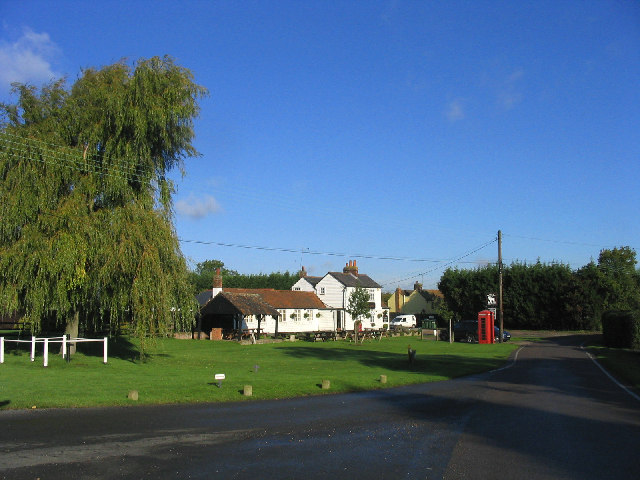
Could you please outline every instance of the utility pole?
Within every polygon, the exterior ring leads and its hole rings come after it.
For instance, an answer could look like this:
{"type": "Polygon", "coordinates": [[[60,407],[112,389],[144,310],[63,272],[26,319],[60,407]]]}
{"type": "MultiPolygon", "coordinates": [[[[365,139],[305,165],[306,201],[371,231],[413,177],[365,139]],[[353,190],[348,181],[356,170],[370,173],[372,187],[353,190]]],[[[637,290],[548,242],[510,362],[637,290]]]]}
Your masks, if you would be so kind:
{"type": "Polygon", "coordinates": [[[503,313],[503,274],[502,251],[502,237],[501,230],[498,230],[498,257],[499,279],[498,304],[499,329],[500,331],[500,343],[504,342],[503,313]]]}

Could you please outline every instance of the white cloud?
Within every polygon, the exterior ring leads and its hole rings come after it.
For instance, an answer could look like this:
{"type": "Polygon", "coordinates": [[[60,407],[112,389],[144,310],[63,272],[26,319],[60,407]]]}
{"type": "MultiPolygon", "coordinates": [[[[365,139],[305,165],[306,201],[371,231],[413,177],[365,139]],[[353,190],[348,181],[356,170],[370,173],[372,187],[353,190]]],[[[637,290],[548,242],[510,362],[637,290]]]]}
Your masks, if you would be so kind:
{"type": "Polygon", "coordinates": [[[464,106],[462,100],[456,99],[449,103],[446,110],[445,114],[447,118],[450,122],[454,122],[465,118],[464,106]]]}
{"type": "Polygon", "coordinates": [[[51,63],[59,54],[59,48],[50,38],[48,33],[37,33],[28,28],[24,28],[22,36],[14,42],[0,41],[0,80],[0,91],[9,92],[11,82],[40,84],[62,76],[53,70],[51,63]]]}
{"type": "Polygon", "coordinates": [[[515,82],[523,78],[524,74],[524,70],[520,67],[507,77],[507,83],[513,84],[515,82]]]}
{"type": "Polygon", "coordinates": [[[206,217],[207,215],[217,213],[222,211],[221,207],[214,197],[208,195],[201,198],[195,198],[192,194],[188,199],[176,201],[176,211],[180,214],[193,219],[198,219],[206,217]]]}
{"type": "Polygon", "coordinates": [[[515,92],[509,92],[505,91],[498,94],[498,104],[505,110],[510,110],[516,106],[516,105],[522,101],[522,94],[515,92]]]}
{"type": "Polygon", "coordinates": [[[524,76],[524,70],[520,68],[516,70],[505,78],[498,93],[497,98],[498,104],[505,110],[510,110],[522,101],[523,96],[521,92],[520,83],[524,76]]]}

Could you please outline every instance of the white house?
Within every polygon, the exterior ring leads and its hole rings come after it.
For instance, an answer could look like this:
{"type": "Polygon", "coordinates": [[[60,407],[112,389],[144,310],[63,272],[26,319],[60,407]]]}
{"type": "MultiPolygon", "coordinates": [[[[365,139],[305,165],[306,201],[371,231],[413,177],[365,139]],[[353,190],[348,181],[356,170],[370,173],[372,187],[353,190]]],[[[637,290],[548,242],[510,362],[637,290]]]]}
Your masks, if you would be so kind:
{"type": "Polygon", "coordinates": [[[328,331],[335,331],[336,327],[332,309],[323,303],[313,291],[300,291],[265,289],[222,288],[222,276],[219,269],[214,277],[213,289],[201,293],[197,298],[201,306],[200,310],[202,330],[206,333],[213,328],[221,328],[226,331],[259,328],[265,334],[328,331]]]}
{"type": "Polygon", "coordinates": [[[342,272],[329,272],[323,277],[308,277],[303,267],[301,278],[291,288],[295,291],[313,291],[324,304],[333,309],[333,318],[336,329],[353,330],[354,326],[354,320],[346,310],[349,304],[350,296],[359,286],[368,292],[370,300],[370,312],[368,316],[361,319],[363,329],[380,329],[388,320],[388,309],[382,307],[381,286],[365,274],[359,274],[357,265],[355,260],[348,262],[342,272]]]}
{"type": "MultiPolygon", "coordinates": [[[[276,318],[272,316],[265,316],[260,325],[263,332],[269,334],[278,333],[292,333],[326,331],[334,331],[335,327],[332,312],[313,292],[266,289],[246,289],[232,288],[223,290],[224,293],[258,295],[262,301],[276,309],[280,315],[276,318]]],[[[253,329],[258,328],[258,318],[254,315],[244,316],[244,328],[253,329]]]]}

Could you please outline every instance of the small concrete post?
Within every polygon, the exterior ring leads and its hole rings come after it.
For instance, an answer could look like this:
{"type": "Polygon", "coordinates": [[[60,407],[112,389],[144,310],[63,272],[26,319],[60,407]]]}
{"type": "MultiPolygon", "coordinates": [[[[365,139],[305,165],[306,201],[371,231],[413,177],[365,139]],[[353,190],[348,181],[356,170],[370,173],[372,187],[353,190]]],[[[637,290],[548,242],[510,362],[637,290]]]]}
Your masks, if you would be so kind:
{"type": "Polygon", "coordinates": [[[330,389],[330,380],[326,379],[323,379],[322,382],[322,387],[320,387],[324,390],[325,389],[330,389]]]}
{"type": "Polygon", "coordinates": [[[107,354],[108,350],[107,343],[107,337],[104,337],[104,342],[103,359],[103,363],[106,364],[107,364],[108,355],[107,354]]]}
{"type": "Polygon", "coordinates": [[[385,375],[380,375],[380,383],[385,384],[387,383],[387,376],[385,375]]]}
{"type": "Polygon", "coordinates": [[[32,362],[35,361],[35,355],[36,341],[36,337],[34,336],[32,336],[31,349],[31,354],[30,359],[32,362]]]}
{"type": "Polygon", "coordinates": [[[244,385],[243,395],[246,396],[252,396],[252,385],[244,385]]]}
{"type": "Polygon", "coordinates": [[[128,393],[128,399],[135,401],[138,401],[139,395],[138,391],[136,390],[130,390],[128,393]]]}

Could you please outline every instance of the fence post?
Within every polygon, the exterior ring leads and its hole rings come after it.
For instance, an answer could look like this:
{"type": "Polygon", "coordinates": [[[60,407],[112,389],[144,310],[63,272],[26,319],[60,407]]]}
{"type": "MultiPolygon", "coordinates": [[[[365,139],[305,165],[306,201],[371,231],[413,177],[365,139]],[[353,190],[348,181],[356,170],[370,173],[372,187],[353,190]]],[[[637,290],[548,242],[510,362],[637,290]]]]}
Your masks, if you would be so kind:
{"type": "Polygon", "coordinates": [[[0,337],[0,364],[3,364],[4,362],[4,337],[0,337]]]}
{"type": "Polygon", "coordinates": [[[33,362],[35,359],[36,338],[35,336],[32,336],[31,349],[31,353],[30,360],[33,362]]]}
{"type": "Polygon", "coordinates": [[[43,365],[44,367],[48,367],[48,351],[49,347],[48,342],[48,338],[44,338],[44,358],[43,365]]]}
{"type": "Polygon", "coordinates": [[[107,337],[104,337],[104,352],[103,363],[106,364],[107,364],[107,348],[108,350],[107,343],[107,337]]]}
{"type": "Polygon", "coordinates": [[[64,334],[62,338],[62,358],[65,359],[67,358],[67,334],[64,334]]]}

